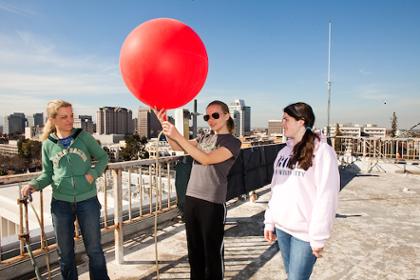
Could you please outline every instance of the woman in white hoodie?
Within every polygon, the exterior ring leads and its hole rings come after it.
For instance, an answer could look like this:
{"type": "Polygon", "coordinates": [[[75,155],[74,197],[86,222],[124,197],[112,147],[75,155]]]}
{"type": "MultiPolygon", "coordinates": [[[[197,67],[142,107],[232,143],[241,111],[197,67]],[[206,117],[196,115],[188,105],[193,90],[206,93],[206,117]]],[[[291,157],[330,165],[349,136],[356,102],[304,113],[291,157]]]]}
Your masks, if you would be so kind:
{"type": "Polygon", "coordinates": [[[334,150],[325,141],[321,141],[319,136],[313,132],[315,118],[312,108],[307,104],[300,102],[284,107],[283,124],[284,135],[288,137],[287,146],[280,150],[275,161],[271,189],[272,194],[265,215],[264,237],[267,241],[272,242],[277,239],[283,260],[285,269],[289,280],[300,280],[309,279],[314,265],[318,257],[320,257],[326,241],[330,235],[336,211],[340,184],[337,160],[334,150]]]}

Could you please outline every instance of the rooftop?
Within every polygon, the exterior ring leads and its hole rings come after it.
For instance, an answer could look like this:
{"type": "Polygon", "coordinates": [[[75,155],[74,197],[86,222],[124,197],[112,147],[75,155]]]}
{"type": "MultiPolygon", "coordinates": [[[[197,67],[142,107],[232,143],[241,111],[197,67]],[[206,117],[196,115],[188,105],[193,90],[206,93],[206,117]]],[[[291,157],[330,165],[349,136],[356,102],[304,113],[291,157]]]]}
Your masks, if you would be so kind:
{"type": "MultiPolygon", "coordinates": [[[[365,174],[354,164],[341,170],[343,188],[339,197],[339,206],[331,239],[327,244],[323,257],[317,261],[312,279],[420,279],[420,176],[416,175],[378,172],[365,174]]],[[[244,200],[240,200],[229,206],[225,237],[225,262],[226,268],[225,279],[284,279],[285,275],[280,255],[275,244],[270,244],[264,241],[262,235],[264,211],[270,196],[269,187],[258,190],[258,198],[255,203],[244,200]]],[[[113,246],[105,247],[109,272],[111,279],[156,279],[156,273],[154,243],[150,232],[137,234],[129,238],[125,238],[124,247],[124,265],[115,264],[113,246]]],[[[159,227],[158,236],[158,246],[160,265],[160,279],[189,279],[187,253],[184,224],[178,218],[159,227]]],[[[83,261],[79,267],[80,279],[88,279],[87,262],[83,261]]]]}
{"type": "MultiPolygon", "coordinates": [[[[420,168],[419,139],[389,141],[361,138],[350,138],[339,142],[339,161],[343,188],[339,198],[340,202],[334,230],[323,257],[315,267],[313,279],[420,279],[420,236],[420,206],[420,168]]],[[[97,181],[102,206],[102,237],[111,279],[156,279],[155,250],[152,228],[154,213],[158,212],[159,222],[158,239],[160,279],[189,279],[184,225],[177,214],[174,178],[186,176],[181,169],[173,168],[176,161],[181,167],[189,162],[186,157],[162,157],[164,158],[113,163],[109,164],[106,173],[97,181]]],[[[239,199],[229,201],[225,243],[226,279],[278,279],[285,276],[276,244],[269,244],[262,239],[264,213],[271,192],[266,186],[258,190],[258,198],[255,202],[239,199]]],[[[263,186],[269,182],[269,163],[279,146],[273,145],[246,149],[242,150],[244,160],[232,168],[234,179],[240,179],[236,189],[230,189],[232,198],[245,192],[245,183],[250,184],[255,178],[263,180],[251,186],[263,186]]],[[[0,279],[33,279],[33,269],[23,247],[22,240],[8,243],[1,239],[0,279]]],[[[16,230],[11,237],[17,238],[17,232],[24,228],[24,222],[14,223],[17,218],[22,219],[22,204],[16,205],[17,187],[38,174],[34,173],[0,177],[1,191],[11,191],[8,205],[2,200],[2,209],[14,209],[15,217],[6,217],[11,211],[3,211],[2,217],[9,221],[3,229],[16,230]],[[9,188],[14,185],[14,191],[9,188]]],[[[49,251],[49,262],[53,264],[53,279],[60,279],[57,264],[57,254],[54,239],[49,237],[47,232],[48,245],[36,251],[37,262],[45,272],[45,252],[49,251]]],[[[80,235],[76,247],[80,279],[88,279],[87,257],[84,253],[80,235]]],[[[48,194],[44,193],[44,218],[50,220],[47,213],[48,194]]],[[[37,249],[37,233],[31,232],[32,243],[37,249]]],[[[33,225],[33,217],[29,216],[33,225]]]]}

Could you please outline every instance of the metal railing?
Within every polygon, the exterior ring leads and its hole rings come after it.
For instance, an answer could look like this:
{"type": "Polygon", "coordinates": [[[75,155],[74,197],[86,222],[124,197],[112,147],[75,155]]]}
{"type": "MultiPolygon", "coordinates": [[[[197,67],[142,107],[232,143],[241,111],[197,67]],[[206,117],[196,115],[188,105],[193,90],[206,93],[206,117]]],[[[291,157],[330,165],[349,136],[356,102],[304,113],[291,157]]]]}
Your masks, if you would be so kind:
{"type": "MultiPolygon", "coordinates": [[[[139,222],[156,214],[159,215],[172,209],[176,208],[177,202],[175,183],[175,163],[184,156],[176,156],[174,157],[163,157],[156,159],[139,160],[108,164],[107,169],[101,177],[97,179],[98,197],[102,205],[101,216],[102,231],[108,232],[114,230],[115,250],[115,258],[120,264],[123,260],[123,231],[125,225],[139,222]]],[[[39,229],[46,230],[44,209],[46,205],[46,195],[48,188],[34,194],[33,210],[39,213],[39,228],[36,222],[28,218],[28,206],[21,202],[20,190],[29,180],[38,176],[41,172],[16,175],[0,176],[0,189],[10,188],[8,199],[17,199],[16,208],[11,211],[18,214],[18,233],[3,239],[10,241],[6,245],[3,240],[0,244],[0,260],[2,265],[11,265],[28,258],[28,250],[24,248],[25,242],[24,238],[26,234],[30,235],[34,256],[44,254],[56,247],[52,232],[47,231],[44,236],[39,229]],[[9,195],[12,190],[13,195],[9,195]]],[[[79,231],[76,225],[75,238],[79,238],[79,231]]],[[[7,218],[0,213],[3,219],[7,218]]]]}
{"type": "Polygon", "coordinates": [[[344,155],[349,154],[358,157],[367,157],[385,160],[399,160],[420,161],[420,138],[378,138],[356,137],[344,137],[338,136],[332,138],[332,144],[336,151],[337,155],[344,155]]]}

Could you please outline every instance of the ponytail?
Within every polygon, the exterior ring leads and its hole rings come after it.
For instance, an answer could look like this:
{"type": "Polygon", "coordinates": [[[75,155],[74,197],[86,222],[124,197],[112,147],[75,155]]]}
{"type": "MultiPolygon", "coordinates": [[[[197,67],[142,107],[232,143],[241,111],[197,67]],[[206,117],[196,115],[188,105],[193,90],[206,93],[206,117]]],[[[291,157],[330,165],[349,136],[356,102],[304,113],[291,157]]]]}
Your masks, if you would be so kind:
{"type": "Polygon", "coordinates": [[[40,140],[43,141],[47,139],[49,135],[53,132],[55,132],[55,127],[52,123],[50,119],[49,118],[44,126],[42,134],[40,137],[40,140]]]}
{"type": "Polygon", "coordinates": [[[229,118],[227,121],[227,127],[231,135],[234,131],[234,127],[235,127],[233,118],[230,115],[229,118]]]}
{"type": "Polygon", "coordinates": [[[302,169],[307,170],[313,165],[312,159],[313,157],[315,145],[315,141],[320,139],[318,135],[313,132],[310,128],[307,128],[300,142],[295,145],[293,149],[293,154],[291,158],[288,163],[288,167],[292,169],[296,167],[296,166],[302,169]]]}

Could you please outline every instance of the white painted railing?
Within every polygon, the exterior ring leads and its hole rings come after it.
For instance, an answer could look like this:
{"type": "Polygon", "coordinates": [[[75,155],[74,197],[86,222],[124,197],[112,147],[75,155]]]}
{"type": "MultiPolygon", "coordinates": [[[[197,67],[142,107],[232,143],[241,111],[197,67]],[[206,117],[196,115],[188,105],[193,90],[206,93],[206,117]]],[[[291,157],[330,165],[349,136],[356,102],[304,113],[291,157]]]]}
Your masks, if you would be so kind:
{"type": "MultiPolygon", "coordinates": [[[[175,164],[182,156],[162,157],[158,159],[151,159],[121,162],[108,164],[107,170],[97,181],[98,197],[102,205],[101,221],[103,231],[114,230],[115,248],[115,257],[118,262],[123,262],[123,242],[124,226],[132,223],[136,223],[157,213],[159,215],[169,210],[176,208],[177,201],[175,185],[175,164]]],[[[32,207],[28,207],[29,204],[20,197],[20,189],[32,179],[38,176],[41,172],[16,175],[0,176],[0,190],[6,194],[1,199],[8,202],[0,206],[0,215],[3,221],[9,220],[11,224],[16,223],[17,232],[9,236],[3,236],[0,245],[0,260],[2,265],[10,265],[28,258],[28,252],[24,245],[25,238],[30,239],[34,248],[33,252],[35,256],[46,253],[56,248],[48,210],[51,191],[48,187],[42,191],[33,194],[32,206],[39,215],[40,221],[33,219],[32,207]],[[46,234],[40,234],[45,230],[46,234]]],[[[79,238],[79,231],[76,224],[75,239],[79,238]]]]}

